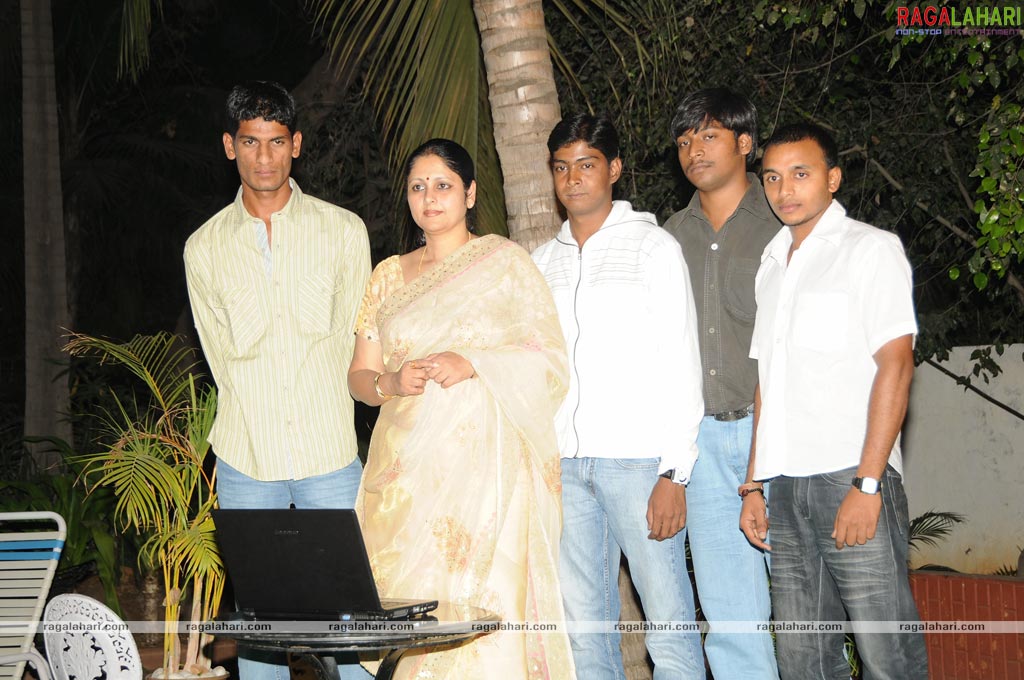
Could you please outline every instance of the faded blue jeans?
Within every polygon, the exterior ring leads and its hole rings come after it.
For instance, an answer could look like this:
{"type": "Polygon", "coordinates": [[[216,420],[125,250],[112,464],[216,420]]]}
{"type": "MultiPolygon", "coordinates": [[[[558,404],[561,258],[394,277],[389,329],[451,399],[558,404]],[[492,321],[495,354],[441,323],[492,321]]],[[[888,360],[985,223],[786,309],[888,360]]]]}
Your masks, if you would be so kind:
{"type": "Polygon", "coordinates": [[[716,632],[716,623],[739,622],[750,625],[767,622],[772,614],[765,554],[749,543],[738,526],[742,501],[736,490],[745,480],[751,442],[753,415],[735,421],[718,421],[712,416],[705,417],[701,424],[698,441],[699,456],[687,489],[687,525],[700,607],[711,627],[703,644],[712,672],[717,679],[778,680],[774,646],[770,632],[752,633],[716,632]]]}
{"type": "MultiPolygon", "coordinates": [[[[882,481],[882,508],[874,538],[863,545],[845,546],[838,551],[831,535],[837,510],[850,490],[856,467],[807,477],[779,477],[772,480],[769,510],[769,542],[772,547],[772,598],[775,620],[805,622],[821,621],[842,622],[849,616],[850,621],[919,621],[909,584],[907,562],[909,525],[907,503],[900,475],[887,466],[882,481]]],[[[844,633],[777,632],[778,664],[783,680],[848,679],[850,674],[843,650],[844,633]]],[[[928,680],[927,655],[922,633],[855,633],[856,646],[862,660],[864,680],[928,680]]]]}
{"type": "MultiPolygon", "coordinates": [[[[693,591],[687,572],[685,553],[685,529],[672,538],[660,542],[649,538],[646,517],[648,498],[658,478],[658,459],[611,459],[607,458],[562,458],[561,463],[563,525],[560,546],[560,580],[577,676],[581,680],[623,680],[625,676],[620,647],[621,633],[614,627],[620,616],[618,577],[621,554],[625,555],[648,622],[694,623],[693,591]],[[579,625],[596,626],[598,633],[574,630],[579,625]]],[[[654,663],[654,680],[702,680],[705,676],[699,632],[648,631],[645,644],[654,663]]]]}
{"type": "MultiPolygon", "coordinates": [[[[288,509],[292,503],[298,509],[348,509],[354,507],[362,472],[361,461],[357,458],[353,463],[337,471],[300,480],[258,481],[236,470],[221,460],[217,460],[217,488],[219,507],[227,509],[288,509]]],[[[267,652],[249,651],[239,654],[238,663],[241,680],[290,680],[290,673],[285,655],[267,652]]],[[[337,655],[340,680],[366,680],[371,677],[358,663],[358,656],[352,655],[337,655]]],[[[254,553],[260,547],[254,545],[254,553]]],[[[276,587],[273,583],[267,587],[276,587]]]]}

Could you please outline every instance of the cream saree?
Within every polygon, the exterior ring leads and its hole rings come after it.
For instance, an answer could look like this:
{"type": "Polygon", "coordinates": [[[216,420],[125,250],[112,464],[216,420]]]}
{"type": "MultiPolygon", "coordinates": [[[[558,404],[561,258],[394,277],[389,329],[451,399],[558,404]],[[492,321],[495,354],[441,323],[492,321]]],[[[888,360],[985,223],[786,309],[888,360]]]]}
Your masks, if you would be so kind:
{"type": "MultiPolygon", "coordinates": [[[[560,622],[564,620],[557,570],[560,529],[560,462],[552,420],[568,384],[567,359],[556,313],[547,284],[524,250],[504,238],[489,235],[471,241],[429,271],[405,286],[397,255],[381,263],[373,272],[355,330],[369,340],[381,343],[387,371],[397,370],[403,362],[441,351],[454,351],[470,360],[478,376],[445,389],[429,381],[422,395],[392,399],[383,405],[373,435],[357,503],[370,559],[382,596],[427,598],[485,607],[509,622],[560,622]]],[[[498,631],[446,651],[408,653],[395,677],[461,680],[465,678],[539,679],[575,677],[566,633],[498,631]]]]}

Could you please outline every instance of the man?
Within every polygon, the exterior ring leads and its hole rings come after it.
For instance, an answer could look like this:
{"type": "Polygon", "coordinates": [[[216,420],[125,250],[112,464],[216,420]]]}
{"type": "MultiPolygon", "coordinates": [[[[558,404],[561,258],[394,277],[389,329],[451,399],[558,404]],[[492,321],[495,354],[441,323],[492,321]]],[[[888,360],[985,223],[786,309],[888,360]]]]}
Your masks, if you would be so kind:
{"type": "Polygon", "coordinates": [[[752,433],[754,388],[757,382],[757,364],[748,357],[755,311],[754,278],[763,249],[780,228],[756,176],[745,169],[755,158],[757,142],[757,112],[748,98],[721,87],[694,92],[680,102],[671,126],[681,168],[696,190],[688,206],[668,219],[664,228],[678,240],[687,263],[696,304],[702,366],[704,413],[697,445],[700,453],[687,489],[689,537],[701,609],[711,626],[704,645],[713,674],[719,678],[778,679],[773,641],[769,632],[742,634],[721,631],[717,624],[731,621],[766,623],[772,614],[764,552],[752,546],[735,526],[742,502],[737,490],[744,480],[752,433]]]}
{"type": "MultiPolygon", "coordinates": [[[[684,261],[677,243],[658,226],[653,214],[634,212],[628,202],[612,200],[613,188],[622,171],[617,132],[609,120],[582,114],[561,120],[547,139],[556,193],[568,216],[558,235],[532,254],[553,292],[568,350],[571,368],[569,394],[556,416],[561,458],[563,521],[559,572],[577,675],[588,680],[624,678],[619,634],[614,628],[621,612],[617,581],[621,554],[625,554],[648,620],[663,622],[694,622],[694,603],[685,560],[686,486],[697,454],[696,437],[703,410],[693,302],[684,261]],[[599,632],[582,632],[581,627],[601,622],[599,632]]],[[[704,678],[704,667],[698,633],[651,631],[645,637],[656,680],[704,678]]]]}
{"type": "MultiPolygon", "coordinates": [[[[221,508],[353,508],[361,473],[354,427],[353,402],[347,388],[347,371],[352,355],[354,318],[370,272],[368,236],[363,222],[353,213],[302,193],[290,175],[292,160],[300,156],[302,135],[296,128],[295,102],[289,93],[277,83],[254,82],[234,87],[227,100],[228,130],[222,135],[225,155],[236,163],[242,185],[235,200],[190,236],[184,254],[191,305],[202,346],[218,389],[218,411],[209,439],[217,458],[217,490],[221,508]]],[[[242,678],[287,676],[288,668],[239,659],[242,678]]]]}
{"type": "MultiPolygon", "coordinates": [[[[768,521],[760,481],[771,480],[772,598],[776,621],[841,621],[866,622],[919,620],[907,576],[908,520],[899,442],[914,367],[912,348],[916,329],[910,269],[898,237],[847,217],[842,205],[832,199],[842,180],[836,145],[828,133],[814,124],[796,124],[779,129],[766,145],[762,173],[767,199],[786,227],[767,245],[756,280],[757,312],[751,354],[758,361],[759,385],[755,407],[755,441],[752,447],[740,525],[750,542],[767,549],[768,521]]],[[[849,678],[842,633],[781,633],[777,637],[780,674],[784,679],[849,678]]],[[[927,679],[926,653],[922,634],[887,634],[853,628],[865,678],[927,679]]]]}

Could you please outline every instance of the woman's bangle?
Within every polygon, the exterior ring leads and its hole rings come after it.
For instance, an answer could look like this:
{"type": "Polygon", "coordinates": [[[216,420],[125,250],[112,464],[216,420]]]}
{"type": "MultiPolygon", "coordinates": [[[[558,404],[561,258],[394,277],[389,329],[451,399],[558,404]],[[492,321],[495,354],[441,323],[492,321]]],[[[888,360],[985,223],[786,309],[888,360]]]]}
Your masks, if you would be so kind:
{"type": "Polygon", "coordinates": [[[392,398],[396,395],[388,395],[383,392],[379,384],[379,380],[385,374],[382,372],[378,372],[373,379],[373,383],[376,394],[382,399],[387,400],[392,398]]]}
{"type": "Polygon", "coordinates": [[[763,484],[755,482],[749,482],[743,484],[738,487],[738,495],[742,498],[744,498],[751,493],[755,492],[764,494],[763,484]]]}

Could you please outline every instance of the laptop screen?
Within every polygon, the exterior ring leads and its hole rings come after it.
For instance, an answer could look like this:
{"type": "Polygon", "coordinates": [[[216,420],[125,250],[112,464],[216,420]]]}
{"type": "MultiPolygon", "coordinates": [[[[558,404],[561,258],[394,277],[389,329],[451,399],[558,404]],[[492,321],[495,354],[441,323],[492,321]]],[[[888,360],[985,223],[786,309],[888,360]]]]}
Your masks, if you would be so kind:
{"type": "Polygon", "coordinates": [[[213,515],[222,558],[231,580],[239,610],[260,617],[307,618],[332,618],[345,613],[381,611],[381,606],[356,515],[353,510],[290,510],[214,510],[213,515]]]}

